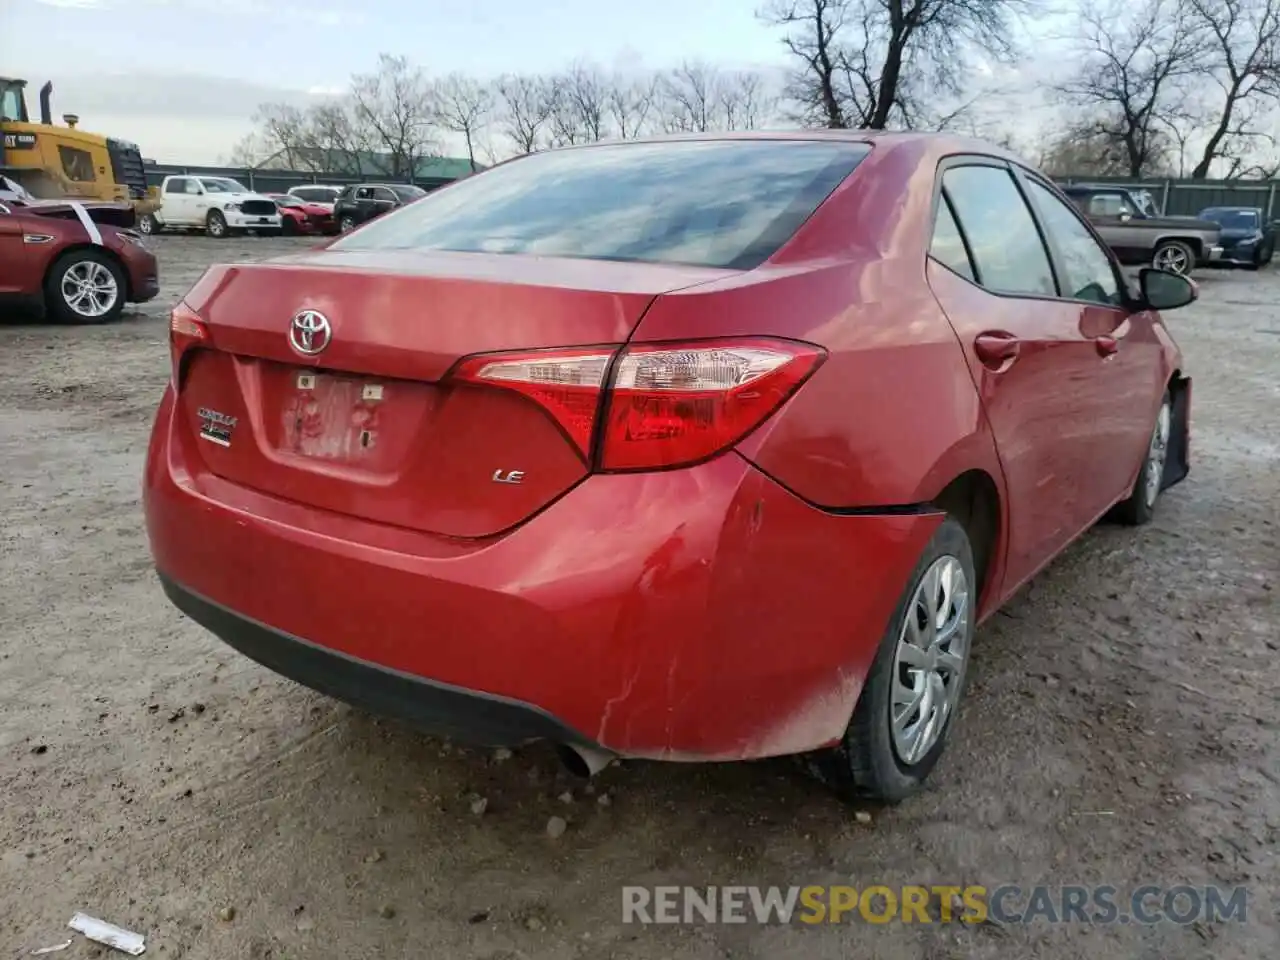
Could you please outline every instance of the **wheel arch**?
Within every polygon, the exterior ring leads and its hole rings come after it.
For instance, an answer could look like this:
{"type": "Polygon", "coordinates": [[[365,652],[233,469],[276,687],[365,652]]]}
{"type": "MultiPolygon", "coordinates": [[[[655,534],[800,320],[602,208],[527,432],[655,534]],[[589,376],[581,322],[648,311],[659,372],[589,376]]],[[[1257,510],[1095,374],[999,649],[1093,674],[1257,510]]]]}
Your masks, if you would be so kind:
{"type": "Polygon", "coordinates": [[[1203,256],[1205,244],[1202,238],[1192,235],[1174,234],[1160,235],[1152,246],[1152,254],[1163,245],[1176,242],[1187,246],[1198,257],[1203,256]]]}
{"type": "Polygon", "coordinates": [[[1002,545],[1006,523],[1003,511],[1003,500],[997,480],[984,469],[974,468],[963,471],[948,483],[928,502],[957,520],[966,531],[972,548],[978,590],[980,616],[985,613],[995,594],[995,585],[999,580],[998,573],[1003,561],[1002,545]]]}
{"type": "Polygon", "coordinates": [[[41,290],[45,290],[56,269],[68,255],[86,251],[98,254],[113,262],[124,278],[123,297],[126,303],[131,302],[133,293],[132,280],[127,266],[119,254],[107,246],[88,242],[76,242],[68,245],[51,258],[41,282],[41,290]]]}

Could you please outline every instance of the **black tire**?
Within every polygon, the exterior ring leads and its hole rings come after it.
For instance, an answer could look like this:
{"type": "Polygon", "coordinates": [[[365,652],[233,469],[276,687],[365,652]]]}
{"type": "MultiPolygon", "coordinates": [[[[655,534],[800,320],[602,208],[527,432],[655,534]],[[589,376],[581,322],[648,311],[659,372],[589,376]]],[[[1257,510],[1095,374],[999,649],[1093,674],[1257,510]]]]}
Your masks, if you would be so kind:
{"type": "Polygon", "coordinates": [[[300,232],[294,220],[288,217],[282,217],[279,233],[284,236],[295,236],[300,232]]]}
{"type": "Polygon", "coordinates": [[[339,219],[338,229],[340,234],[348,233],[355,229],[357,224],[351,215],[344,215],[339,219]]]}
{"type": "Polygon", "coordinates": [[[962,702],[972,644],[978,591],[971,543],[962,524],[948,516],[929,541],[909,579],[876,654],[845,735],[839,745],[806,757],[809,771],[847,800],[866,799],[894,805],[918,792],[942,754],[962,702]],[[895,672],[899,640],[906,628],[908,616],[917,616],[916,592],[929,569],[945,556],[957,559],[968,584],[965,622],[960,625],[964,645],[953,708],[947,715],[935,742],[918,760],[906,763],[892,740],[892,700],[895,672]]]}
{"type": "Polygon", "coordinates": [[[1272,261],[1274,253],[1274,239],[1269,239],[1259,248],[1256,262],[1258,267],[1265,267],[1272,261]]]}
{"type": "Polygon", "coordinates": [[[1171,394],[1167,389],[1163,396],[1161,407],[1158,411],[1145,459],[1128,498],[1117,505],[1111,513],[1117,522],[1131,526],[1145,525],[1153,519],[1157,502],[1163,486],[1167,458],[1174,426],[1174,413],[1171,394]],[[1163,448],[1160,452],[1158,466],[1153,459],[1156,435],[1161,430],[1161,414],[1167,416],[1163,448]],[[1150,479],[1152,471],[1158,471],[1159,476],[1155,482],[1154,494],[1151,493],[1150,479]]]}
{"type": "Polygon", "coordinates": [[[117,321],[122,314],[127,298],[127,280],[123,269],[111,255],[92,248],[81,248],[65,254],[56,261],[47,274],[44,286],[45,309],[48,317],[56,322],[70,324],[102,324],[117,321]],[[78,274],[85,274],[84,280],[94,276],[100,280],[103,276],[100,270],[106,270],[114,284],[115,297],[104,312],[90,314],[87,307],[76,305],[74,299],[68,296],[68,288],[81,278],[78,274]]]}
{"type": "Polygon", "coordinates": [[[1168,240],[1160,243],[1153,252],[1152,261],[1152,266],[1189,277],[1193,273],[1197,260],[1194,250],[1185,242],[1173,240],[1168,240]],[[1183,266],[1176,269],[1160,265],[1164,259],[1179,261],[1183,266]]]}
{"type": "Polygon", "coordinates": [[[163,228],[153,214],[148,213],[137,218],[136,225],[138,232],[146,236],[153,236],[161,233],[163,228]]]}
{"type": "Polygon", "coordinates": [[[206,233],[210,238],[219,239],[224,239],[228,237],[230,233],[225,217],[221,211],[213,210],[208,213],[206,220],[206,233]]]}

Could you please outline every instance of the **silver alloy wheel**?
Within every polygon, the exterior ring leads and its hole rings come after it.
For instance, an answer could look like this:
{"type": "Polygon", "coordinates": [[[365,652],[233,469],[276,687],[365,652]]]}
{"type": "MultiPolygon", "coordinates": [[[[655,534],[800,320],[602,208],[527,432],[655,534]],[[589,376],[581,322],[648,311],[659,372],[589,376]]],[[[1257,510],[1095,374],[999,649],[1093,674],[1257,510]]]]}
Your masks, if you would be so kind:
{"type": "Polygon", "coordinates": [[[225,235],[227,228],[225,219],[220,216],[210,216],[207,226],[207,231],[210,236],[214,238],[221,238],[225,235]]]}
{"type": "Polygon", "coordinates": [[[1190,262],[1185,250],[1175,245],[1169,245],[1157,251],[1152,265],[1156,268],[1181,275],[1185,275],[1190,270],[1190,262]]]}
{"type": "Polygon", "coordinates": [[[1144,488],[1144,500],[1148,508],[1153,506],[1160,491],[1167,457],[1171,424],[1171,415],[1170,404],[1166,401],[1161,406],[1151,438],[1145,467],[1144,488]]]}
{"type": "Polygon", "coordinates": [[[140,233],[144,235],[151,235],[154,231],[154,221],[151,215],[147,214],[137,220],[137,228],[140,233]]]}
{"type": "Polygon", "coordinates": [[[347,233],[353,230],[355,226],[354,220],[350,217],[343,217],[340,221],[339,227],[341,233],[347,233]]]}
{"type": "Polygon", "coordinates": [[[958,558],[946,554],[931,563],[914,592],[898,641],[893,665],[890,719],[892,742],[899,759],[908,766],[918,763],[937,743],[957,705],[969,651],[972,618],[967,577],[958,558]]]}
{"type": "Polygon", "coordinates": [[[112,272],[105,265],[93,260],[83,260],[72,264],[64,273],[60,285],[61,294],[68,307],[79,316],[94,319],[104,316],[114,308],[119,296],[118,284],[112,272]]]}

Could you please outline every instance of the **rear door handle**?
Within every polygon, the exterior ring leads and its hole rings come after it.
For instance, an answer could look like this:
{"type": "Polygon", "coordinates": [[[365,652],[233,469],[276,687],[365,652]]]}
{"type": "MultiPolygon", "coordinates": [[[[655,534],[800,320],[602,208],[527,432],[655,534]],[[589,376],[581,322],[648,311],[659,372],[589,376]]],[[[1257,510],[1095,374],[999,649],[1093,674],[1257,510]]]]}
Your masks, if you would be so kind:
{"type": "Polygon", "coordinates": [[[1098,352],[1101,356],[1106,357],[1113,355],[1119,350],[1119,340],[1112,336],[1103,336],[1095,337],[1095,344],[1098,352]]]}
{"type": "Polygon", "coordinates": [[[1002,331],[993,331],[980,334],[975,338],[974,345],[975,353],[983,364],[992,368],[1003,368],[1016,359],[1020,352],[1021,342],[1015,335],[1002,331]]]}

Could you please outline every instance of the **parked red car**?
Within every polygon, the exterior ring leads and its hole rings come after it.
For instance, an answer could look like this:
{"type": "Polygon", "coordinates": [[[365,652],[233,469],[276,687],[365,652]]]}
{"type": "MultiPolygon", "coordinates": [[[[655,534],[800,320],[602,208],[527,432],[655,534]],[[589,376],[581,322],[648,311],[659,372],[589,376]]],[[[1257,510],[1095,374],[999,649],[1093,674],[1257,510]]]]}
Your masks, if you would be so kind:
{"type": "Polygon", "coordinates": [[[0,203],[0,312],[11,308],[43,310],[53,320],[71,323],[103,323],[118,319],[127,303],[142,303],[158,295],[158,268],[155,256],[146,249],[140,236],[127,227],[133,223],[133,209],[126,204],[100,202],[38,201],[24,194],[0,203]]]}
{"type": "Polygon", "coordinates": [[[148,535],[164,588],[177,607],[259,663],[324,692],[478,744],[554,740],[579,769],[593,770],[613,755],[703,762],[802,753],[833,786],[894,801],[916,791],[941,753],[961,700],[975,626],[1104,514],[1146,523],[1161,491],[1187,474],[1189,377],[1158,312],[1194,299],[1190,280],[1148,269],[1133,290],[1094,231],[1052,183],[1011,155],[978,140],[853,132],[683,139],[571,148],[518,159],[453,184],[320,250],[273,262],[211,268],[172,316],[173,377],[157,415],[144,479],[148,535]]]}
{"type": "Polygon", "coordinates": [[[282,233],[286,235],[332,235],[338,232],[334,219],[332,208],[321,204],[307,202],[289,194],[275,193],[265,195],[274,200],[281,216],[282,233]]]}

